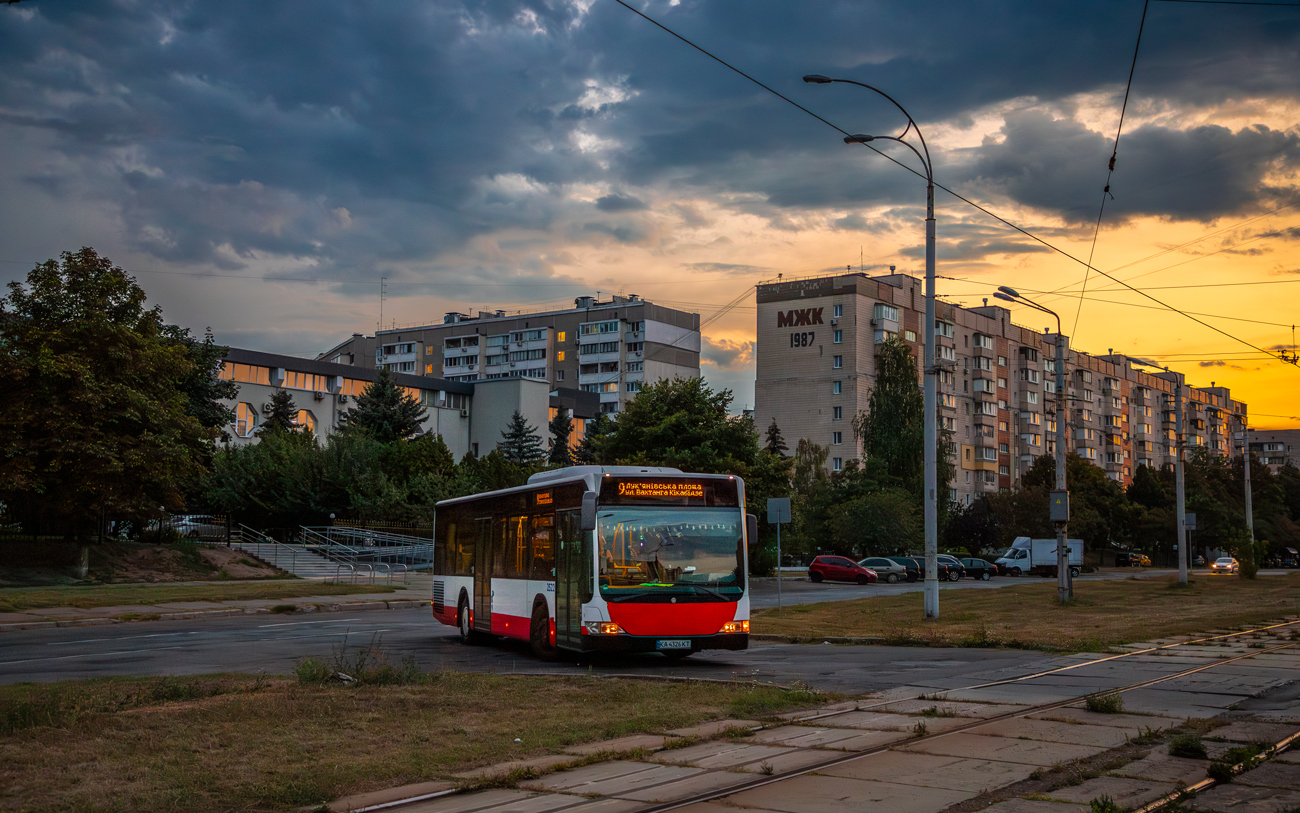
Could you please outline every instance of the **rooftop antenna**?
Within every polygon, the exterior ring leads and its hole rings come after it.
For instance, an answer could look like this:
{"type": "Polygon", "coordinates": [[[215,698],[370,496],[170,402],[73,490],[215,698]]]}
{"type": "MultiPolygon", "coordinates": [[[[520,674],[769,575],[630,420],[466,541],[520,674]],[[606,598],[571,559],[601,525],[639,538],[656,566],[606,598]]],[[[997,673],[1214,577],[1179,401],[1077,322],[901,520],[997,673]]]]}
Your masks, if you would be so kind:
{"type": "Polygon", "coordinates": [[[384,322],[383,313],[384,302],[386,298],[386,277],[381,277],[379,305],[379,312],[378,329],[382,331],[384,322]]]}
{"type": "Polygon", "coordinates": [[[864,260],[863,247],[864,246],[860,245],[860,273],[864,273],[864,260]]]}

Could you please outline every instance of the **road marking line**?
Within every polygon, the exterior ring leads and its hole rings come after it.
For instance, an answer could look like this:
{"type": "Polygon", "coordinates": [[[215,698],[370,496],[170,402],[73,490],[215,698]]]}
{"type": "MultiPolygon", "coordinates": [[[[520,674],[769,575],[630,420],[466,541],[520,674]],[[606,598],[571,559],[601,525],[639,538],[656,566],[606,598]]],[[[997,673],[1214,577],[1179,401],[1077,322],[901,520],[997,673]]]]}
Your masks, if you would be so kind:
{"type": "MultiPolygon", "coordinates": [[[[110,639],[116,641],[162,637],[172,637],[184,635],[191,635],[200,634],[197,630],[194,631],[167,633],[160,633],[148,635],[132,636],[127,636],[110,639]]],[[[73,641],[51,642],[46,643],[47,646],[57,646],[81,643],[102,643],[106,640],[102,638],[96,639],[80,639],[73,641]]]]}
{"type": "Polygon", "coordinates": [[[356,618],[345,619],[297,622],[289,622],[277,624],[263,625],[259,625],[258,628],[268,628],[314,624],[320,624],[343,623],[361,620],[356,618]]]}
{"type": "Polygon", "coordinates": [[[171,649],[182,649],[178,646],[147,649],[94,653],[86,653],[77,655],[59,656],[0,662],[0,666],[4,666],[45,661],[50,661],[103,656],[135,654],[161,651],[171,649]]]}

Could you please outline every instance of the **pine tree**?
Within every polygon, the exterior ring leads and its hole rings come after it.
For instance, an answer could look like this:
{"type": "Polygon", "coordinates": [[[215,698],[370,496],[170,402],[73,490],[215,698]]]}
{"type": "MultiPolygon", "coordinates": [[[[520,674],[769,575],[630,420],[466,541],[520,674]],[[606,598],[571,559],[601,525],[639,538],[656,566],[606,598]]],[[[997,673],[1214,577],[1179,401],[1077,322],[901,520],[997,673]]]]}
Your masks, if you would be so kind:
{"type": "Polygon", "coordinates": [[[536,428],[531,425],[517,409],[516,409],[506,430],[502,432],[503,439],[497,446],[506,461],[517,464],[529,465],[537,462],[545,456],[542,446],[542,442],[536,428]]]}
{"type": "Polygon", "coordinates": [[[549,430],[551,438],[551,446],[548,458],[548,463],[553,466],[562,467],[574,465],[573,455],[569,445],[573,429],[573,423],[567,409],[561,407],[556,410],[556,414],[549,424],[549,430]]]}
{"type": "Polygon", "coordinates": [[[411,437],[418,433],[427,414],[426,410],[399,386],[387,368],[381,368],[375,381],[367,387],[357,399],[357,406],[343,414],[339,419],[340,428],[366,431],[381,442],[386,443],[411,437]]]}
{"type": "Polygon", "coordinates": [[[767,430],[766,437],[766,442],[764,448],[766,452],[784,457],[788,449],[775,419],[773,419],[767,430]]]}
{"type": "Polygon", "coordinates": [[[573,455],[574,463],[580,465],[597,465],[602,462],[597,449],[603,439],[613,431],[613,421],[603,412],[597,414],[596,418],[591,420],[586,423],[584,435],[573,455]]]}
{"type": "Polygon", "coordinates": [[[263,438],[270,434],[279,432],[292,433],[299,431],[297,424],[298,409],[290,393],[286,390],[280,389],[273,394],[271,400],[271,411],[261,425],[256,434],[259,438],[263,438]]]}

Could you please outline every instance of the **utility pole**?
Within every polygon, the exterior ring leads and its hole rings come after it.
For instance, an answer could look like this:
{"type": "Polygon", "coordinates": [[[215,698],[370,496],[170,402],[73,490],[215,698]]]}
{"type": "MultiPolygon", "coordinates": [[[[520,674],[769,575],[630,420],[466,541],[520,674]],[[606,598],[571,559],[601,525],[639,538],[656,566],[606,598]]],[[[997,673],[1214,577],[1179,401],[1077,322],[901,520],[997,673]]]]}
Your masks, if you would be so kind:
{"type": "Polygon", "coordinates": [[[1252,561],[1254,557],[1254,541],[1251,479],[1251,463],[1246,415],[1241,415],[1242,427],[1242,437],[1244,473],[1245,511],[1245,517],[1252,547],[1252,561]]]}
{"type": "Polygon", "coordinates": [[[1176,433],[1175,444],[1176,466],[1175,464],[1176,492],[1177,531],[1179,584],[1188,584],[1188,564],[1189,560],[1187,546],[1185,490],[1183,453],[1184,421],[1182,400],[1183,378],[1182,373],[1176,373],[1175,388],[1176,433]]]}

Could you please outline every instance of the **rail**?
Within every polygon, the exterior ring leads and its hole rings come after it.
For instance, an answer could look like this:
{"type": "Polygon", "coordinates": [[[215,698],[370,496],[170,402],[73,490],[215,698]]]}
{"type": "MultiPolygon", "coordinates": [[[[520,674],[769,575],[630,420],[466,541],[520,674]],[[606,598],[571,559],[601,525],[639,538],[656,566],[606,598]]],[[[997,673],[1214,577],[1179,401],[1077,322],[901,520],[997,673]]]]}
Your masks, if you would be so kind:
{"type": "Polygon", "coordinates": [[[296,560],[298,550],[241,523],[231,531],[232,543],[252,554],[257,558],[281,570],[287,570],[281,565],[282,555],[288,565],[287,572],[293,572],[296,567],[296,560]],[[271,545],[271,556],[266,556],[264,546],[271,545]],[[257,545],[256,551],[247,550],[248,545],[257,545]]]}
{"type": "Polygon", "coordinates": [[[427,538],[370,529],[335,526],[301,526],[297,535],[303,545],[314,552],[332,561],[355,564],[364,562],[373,564],[402,565],[405,572],[428,569],[432,567],[434,544],[427,538]]]}

